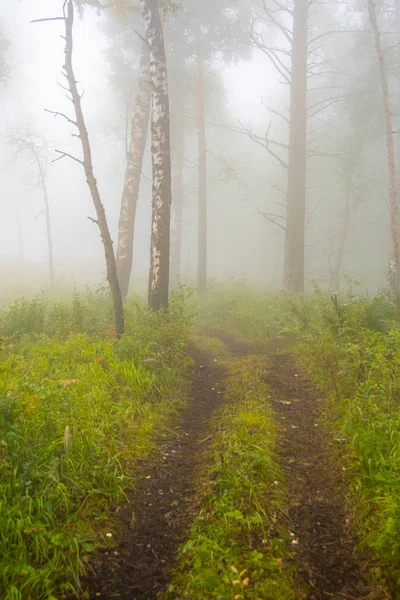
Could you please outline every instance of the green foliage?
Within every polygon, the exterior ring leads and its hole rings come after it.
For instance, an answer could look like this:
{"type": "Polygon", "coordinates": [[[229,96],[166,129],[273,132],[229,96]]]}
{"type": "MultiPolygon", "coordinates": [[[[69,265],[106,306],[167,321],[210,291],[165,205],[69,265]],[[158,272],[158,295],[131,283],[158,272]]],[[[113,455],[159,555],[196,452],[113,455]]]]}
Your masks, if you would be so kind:
{"type": "Polygon", "coordinates": [[[219,360],[224,358],[229,355],[229,350],[227,346],[221,339],[207,335],[195,329],[190,332],[189,341],[193,344],[198,348],[203,351],[209,356],[214,357],[215,360],[219,360]]]}
{"type": "Polygon", "coordinates": [[[382,576],[389,579],[397,593],[400,585],[400,553],[398,540],[400,536],[400,320],[399,307],[384,294],[373,298],[362,298],[350,290],[343,302],[316,288],[314,293],[306,298],[288,294],[264,294],[243,290],[214,290],[202,300],[198,321],[218,330],[227,332],[239,339],[255,343],[263,348],[282,347],[282,342],[294,352],[299,362],[319,387],[327,392],[331,399],[327,420],[333,438],[345,441],[343,458],[352,492],[352,504],[359,526],[361,543],[378,557],[384,566],[382,576]],[[273,343],[277,336],[279,344],[273,343]]]}
{"type": "Polygon", "coordinates": [[[226,288],[216,287],[198,301],[198,315],[195,322],[197,325],[233,335],[240,340],[253,343],[258,347],[266,349],[272,344],[283,344],[288,334],[288,315],[284,312],[288,305],[290,297],[284,293],[267,294],[246,288],[243,284],[239,286],[226,288]]]}
{"type": "Polygon", "coordinates": [[[400,582],[400,552],[398,542],[400,530],[400,332],[397,307],[383,296],[372,299],[358,300],[352,299],[345,305],[337,308],[319,293],[303,310],[303,315],[309,314],[303,319],[297,350],[302,362],[318,385],[332,394],[337,419],[334,425],[334,434],[348,441],[348,453],[351,470],[351,482],[363,545],[367,546],[378,556],[386,561],[386,573],[397,587],[400,582]]]}
{"type": "Polygon", "coordinates": [[[128,308],[128,333],[120,339],[114,338],[106,317],[111,315],[108,299],[98,294],[75,295],[72,301],[52,302],[40,297],[30,302],[23,300],[2,308],[0,323],[3,341],[0,357],[0,553],[2,557],[0,568],[0,597],[6,600],[28,598],[53,598],[60,594],[74,593],[80,598],[79,576],[84,569],[87,555],[107,539],[104,535],[114,528],[108,513],[111,503],[126,501],[125,494],[134,483],[133,464],[154,449],[154,435],[165,427],[180,404],[184,387],[183,379],[188,362],[184,350],[183,331],[186,325],[181,295],[173,298],[170,310],[162,315],[149,312],[133,301],[128,308]]]}
{"type": "Polygon", "coordinates": [[[220,600],[237,599],[292,599],[300,597],[293,587],[291,568],[283,563],[283,557],[288,557],[287,547],[276,521],[284,498],[281,476],[274,458],[275,432],[271,410],[265,401],[268,391],[265,382],[265,359],[255,356],[245,358],[229,359],[222,364],[227,373],[225,393],[227,401],[217,415],[214,424],[218,433],[212,444],[210,463],[203,474],[199,486],[204,496],[201,510],[194,523],[188,540],[181,548],[178,568],[173,576],[166,597],[171,600],[215,598],[220,600]],[[208,489],[204,490],[204,481],[208,481],[208,489]]]}

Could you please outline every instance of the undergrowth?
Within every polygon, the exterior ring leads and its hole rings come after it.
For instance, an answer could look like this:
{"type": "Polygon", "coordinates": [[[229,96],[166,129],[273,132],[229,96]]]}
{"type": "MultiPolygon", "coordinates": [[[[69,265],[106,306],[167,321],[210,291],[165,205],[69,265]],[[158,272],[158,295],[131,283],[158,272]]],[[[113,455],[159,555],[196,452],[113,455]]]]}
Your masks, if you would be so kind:
{"type": "Polygon", "coordinates": [[[282,532],[278,530],[277,522],[284,500],[282,478],[274,458],[275,430],[271,410],[266,402],[267,387],[264,381],[265,359],[256,355],[243,358],[229,358],[220,363],[226,374],[223,384],[226,403],[213,419],[217,433],[210,450],[209,463],[200,477],[199,487],[204,495],[201,510],[194,522],[187,542],[181,547],[178,565],[173,574],[166,598],[173,600],[214,598],[220,600],[239,599],[294,599],[300,596],[294,592],[291,567],[286,562],[288,557],[286,541],[282,532]],[[204,481],[208,486],[204,493],[204,481]]]}
{"type": "Polygon", "coordinates": [[[174,298],[168,313],[153,314],[133,301],[127,311],[127,333],[120,340],[113,337],[108,299],[101,295],[91,294],[81,297],[76,294],[71,302],[52,303],[43,297],[30,301],[23,300],[1,308],[0,329],[3,336],[0,363],[0,596],[4,600],[63,598],[71,594],[83,599],[78,577],[85,571],[87,558],[99,543],[105,544],[113,535],[109,506],[126,501],[127,492],[134,484],[134,464],[153,450],[155,434],[166,428],[182,401],[187,363],[183,336],[186,325],[181,297],[174,298]]]}
{"type": "Polygon", "coordinates": [[[398,541],[400,534],[400,323],[396,305],[383,296],[372,299],[349,298],[341,304],[318,291],[313,298],[297,309],[298,327],[298,341],[296,349],[300,362],[320,388],[325,390],[332,400],[332,411],[336,418],[331,426],[333,436],[345,442],[345,450],[350,468],[349,479],[352,492],[352,504],[359,526],[362,547],[367,548],[383,561],[383,570],[378,569],[377,576],[385,576],[397,594],[400,588],[400,547],[398,541]]]}
{"type": "Polygon", "coordinates": [[[239,288],[231,288],[215,287],[210,289],[208,293],[197,300],[197,315],[194,321],[197,326],[222,333],[227,333],[235,336],[240,341],[250,342],[261,349],[269,349],[273,343],[275,348],[284,343],[287,326],[287,315],[284,308],[288,306],[289,296],[281,291],[269,294],[247,288],[242,284],[239,288]]]}
{"type": "Polygon", "coordinates": [[[290,294],[264,294],[243,290],[214,290],[202,300],[200,321],[247,341],[259,343],[265,349],[271,349],[270,336],[277,336],[278,342],[275,347],[293,352],[298,362],[330,399],[327,421],[331,431],[332,438],[339,442],[344,454],[342,458],[347,470],[351,495],[351,506],[358,526],[361,545],[377,557],[381,565],[375,574],[390,583],[396,598],[400,588],[400,414],[400,307],[383,294],[373,298],[359,297],[350,291],[338,298],[316,288],[313,294],[303,297],[290,294]]]}

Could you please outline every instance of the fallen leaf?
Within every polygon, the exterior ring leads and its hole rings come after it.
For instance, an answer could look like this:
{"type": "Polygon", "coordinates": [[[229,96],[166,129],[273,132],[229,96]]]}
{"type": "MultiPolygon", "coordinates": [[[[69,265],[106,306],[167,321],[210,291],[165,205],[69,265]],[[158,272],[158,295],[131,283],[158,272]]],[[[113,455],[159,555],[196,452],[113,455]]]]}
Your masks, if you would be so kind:
{"type": "Polygon", "coordinates": [[[232,585],[237,585],[241,583],[241,581],[239,580],[233,580],[232,583],[232,585]]]}
{"type": "Polygon", "coordinates": [[[248,577],[246,578],[242,581],[242,585],[245,587],[249,585],[249,579],[248,577]]]}
{"type": "Polygon", "coordinates": [[[249,570],[245,569],[241,571],[240,576],[241,577],[243,577],[248,571],[249,570]]]}
{"type": "Polygon", "coordinates": [[[230,568],[233,573],[237,574],[238,572],[237,568],[235,566],[231,566],[230,568]]]}

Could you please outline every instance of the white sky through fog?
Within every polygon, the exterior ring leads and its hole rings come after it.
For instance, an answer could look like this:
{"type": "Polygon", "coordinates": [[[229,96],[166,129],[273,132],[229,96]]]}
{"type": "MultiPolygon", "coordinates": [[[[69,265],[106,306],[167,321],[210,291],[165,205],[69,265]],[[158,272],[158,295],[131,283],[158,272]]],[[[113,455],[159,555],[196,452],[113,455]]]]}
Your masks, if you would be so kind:
{"type": "MultiPolygon", "coordinates": [[[[58,16],[61,10],[61,1],[55,0],[0,0],[0,18],[12,43],[10,54],[12,67],[11,80],[0,105],[0,130],[4,132],[20,123],[30,122],[41,132],[46,131],[53,148],[63,148],[70,151],[71,127],[61,118],[56,119],[44,112],[44,108],[71,113],[71,108],[57,82],[62,82],[61,68],[63,63],[64,41],[60,38],[63,28],[62,22],[30,23],[33,19],[58,16]]],[[[83,99],[88,128],[94,150],[96,172],[105,205],[115,237],[124,166],[121,159],[121,148],[106,135],[120,123],[120,115],[116,115],[112,108],[113,96],[108,80],[108,67],[104,52],[108,42],[99,27],[99,18],[93,10],[86,10],[84,20],[76,19],[74,35],[74,64],[80,87],[85,93],[83,99]]],[[[97,230],[87,217],[93,215],[90,198],[80,167],[65,159],[51,166],[49,173],[49,189],[51,202],[56,262],[60,264],[80,260],[84,262],[97,261],[101,269],[102,253],[97,230]]],[[[28,259],[45,263],[47,254],[43,215],[35,218],[42,208],[40,192],[31,188],[22,177],[24,161],[14,162],[9,151],[3,149],[3,159],[0,171],[0,188],[9,191],[0,198],[2,217],[0,221],[0,260],[16,258],[17,252],[15,207],[20,205],[28,259]]],[[[259,75],[260,63],[255,61],[228,68],[226,72],[227,99],[231,110],[246,121],[264,112],[259,99],[264,95],[263,80],[259,75]]],[[[145,258],[149,236],[144,213],[143,226],[138,228],[138,245],[145,258]]]]}

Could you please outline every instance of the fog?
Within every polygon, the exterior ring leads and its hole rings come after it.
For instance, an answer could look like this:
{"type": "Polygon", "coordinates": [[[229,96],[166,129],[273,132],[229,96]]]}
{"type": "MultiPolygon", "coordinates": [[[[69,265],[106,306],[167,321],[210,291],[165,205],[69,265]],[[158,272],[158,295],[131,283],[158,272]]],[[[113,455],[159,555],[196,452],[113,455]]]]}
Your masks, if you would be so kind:
{"type": "MultiPolygon", "coordinates": [[[[390,247],[389,179],[382,97],[377,59],[366,7],[314,2],[310,5],[309,36],[320,36],[321,45],[309,59],[307,103],[320,111],[308,119],[305,263],[304,286],[309,289],[314,281],[324,287],[334,287],[332,278],[348,216],[340,275],[358,281],[364,290],[373,292],[385,287],[390,247]],[[346,216],[346,184],[351,181],[348,197],[351,214],[346,216]]],[[[74,128],[62,117],[52,115],[44,109],[73,115],[71,105],[59,83],[65,84],[61,71],[64,61],[63,21],[30,23],[34,20],[62,15],[62,3],[54,0],[4,0],[0,5],[1,34],[10,43],[3,56],[10,74],[0,93],[0,187],[1,191],[0,252],[1,298],[33,293],[48,285],[48,251],[42,189],[37,184],[37,173],[27,154],[9,143],[15,132],[30,128],[46,139],[47,183],[51,217],[56,288],[105,282],[104,252],[95,219],[94,209],[82,166],[66,157],[54,162],[56,149],[80,157],[79,139],[73,138],[74,128]]],[[[238,54],[230,59],[219,49],[206,61],[205,125],[207,142],[208,280],[244,279],[261,287],[282,287],[284,265],[287,174],[287,146],[289,138],[290,90],[285,78],[291,61],[283,30],[262,21],[262,1],[238,0],[223,3],[227,11],[244,11],[234,37],[229,31],[238,54]],[[280,49],[281,75],[276,68],[276,52],[261,50],[253,40],[262,40],[264,45],[280,49]],[[264,148],[266,136],[277,143],[264,148]]],[[[73,59],[93,154],[93,163],[115,248],[126,165],[126,147],[127,89],[133,98],[137,84],[142,26],[138,15],[128,43],[115,32],[126,30],[130,17],[127,11],[108,6],[100,11],[87,6],[75,21],[73,59]],[[116,82],[112,57],[119,53],[131,67],[131,74],[116,82]]],[[[186,60],[187,77],[170,77],[172,152],[174,157],[174,101],[184,96],[184,114],[179,117],[185,124],[183,175],[183,211],[180,280],[195,286],[197,273],[198,153],[196,130],[196,93],[188,78],[195,69],[193,57],[186,60]]],[[[144,291],[146,287],[150,256],[152,176],[149,142],[146,149],[135,225],[134,256],[130,290],[144,291]]],[[[393,129],[397,129],[398,48],[393,13],[378,6],[378,22],[383,32],[393,32],[382,36],[388,67],[393,129]]],[[[189,14],[194,1],[184,1],[164,21],[168,68],[174,60],[172,46],[180,43],[179,13],[189,14]]],[[[290,24],[290,14],[278,12],[281,22],[290,24]]],[[[208,38],[207,24],[202,23],[202,34],[208,38]]]]}

